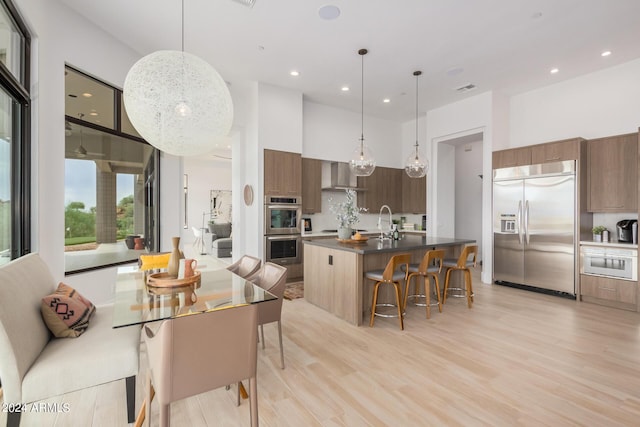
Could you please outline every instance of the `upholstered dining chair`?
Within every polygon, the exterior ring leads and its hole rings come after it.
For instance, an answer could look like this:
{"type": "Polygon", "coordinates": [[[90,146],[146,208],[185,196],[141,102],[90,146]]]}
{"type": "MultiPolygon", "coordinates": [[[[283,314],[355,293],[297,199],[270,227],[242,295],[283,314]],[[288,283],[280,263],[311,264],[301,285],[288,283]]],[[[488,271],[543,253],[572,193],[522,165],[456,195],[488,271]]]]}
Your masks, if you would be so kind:
{"type": "Polygon", "coordinates": [[[234,263],[228,266],[226,269],[244,278],[246,278],[254,274],[260,268],[261,264],[261,260],[257,258],[247,255],[245,255],[234,263]]]}
{"type": "Polygon", "coordinates": [[[287,268],[267,261],[259,270],[247,279],[261,287],[277,297],[277,299],[264,302],[258,304],[258,323],[260,327],[261,340],[263,349],[265,348],[264,331],[263,326],[268,323],[277,322],[280,348],[281,368],[285,367],[284,360],[282,336],[281,315],[282,305],[287,276],[287,268]]]}
{"type": "Polygon", "coordinates": [[[443,294],[443,304],[445,303],[449,292],[452,291],[460,291],[464,292],[464,295],[460,295],[460,298],[466,296],[468,307],[472,309],[473,300],[474,296],[473,292],[472,279],[470,268],[476,267],[476,261],[478,249],[478,245],[471,245],[464,247],[460,255],[457,259],[445,259],[443,265],[446,269],[445,284],[443,294]],[[455,271],[462,271],[464,276],[465,288],[451,287],[450,284],[451,274],[455,271]]]}
{"type": "Polygon", "coordinates": [[[422,278],[425,288],[426,318],[430,319],[431,295],[431,278],[434,278],[435,289],[435,293],[437,297],[437,305],[440,313],[442,310],[442,306],[440,293],[439,276],[442,268],[445,250],[430,250],[425,253],[423,258],[419,264],[409,264],[408,270],[409,274],[407,278],[407,284],[405,289],[404,302],[404,307],[406,308],[408,300],[412,279],[416,277],[415,286],[415,295],[410,296],[423,296],[419,294],[420,283],[419,278],[422,278]]]}
{"type": "Polygon", "coordinates": [[[403,293],[400,282],[406,282],[408,274],[408,267],[411,258],[410,254],[405,253],[392,256],[384,269],[373,270],[365,272],[365,277],[376,282],[374,287],[371,311],[370,326],[373,327],[375,316],[392,317],[396,317],[393,315],[389,315],[376,312],[376,308],[380,306],[393,306],[397,307],[399,321],[401,330],[404,330],[403,315],[404,309],[402,297],[403,293]],[[379,287],[383,284],[390,284],[394,285],[396,304],[394,305],[390,303],[378,304],[378,297],[379,287]],[[405,265],[404,272],[397,269],[401,265],[405,265]]]}
{"type": "Polygon", "coordinates": [[[150,425],[152,395],[159,404],[160,427],[170,426],[170,404],[176,401],[234,383],[249,379],[250,418],[252,426],[258,426],[258,408],[256,375],[257,367],[257,330],[258,304],[216,310],[199,314],[194,314],[163,321],[154,334],[152,325],[145,325],[142,335],[147,347],[149,370],[146,382],[146,409],[145,424],[150,425]]]}

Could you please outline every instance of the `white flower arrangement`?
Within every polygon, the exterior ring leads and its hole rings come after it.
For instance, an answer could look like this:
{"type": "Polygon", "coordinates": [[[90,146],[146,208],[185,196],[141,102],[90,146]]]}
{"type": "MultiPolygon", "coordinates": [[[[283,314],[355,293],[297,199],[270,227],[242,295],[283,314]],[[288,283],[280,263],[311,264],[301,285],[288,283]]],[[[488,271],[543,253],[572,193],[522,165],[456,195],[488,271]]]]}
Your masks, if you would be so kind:
{"type": "Polygon", "coordinates": [[[346,199],[344,202],[332,203],[333,199],[329,199],[330,204],[330,210],[335,216],[338,221],[338,227],[350,227],[358,222],[360,218],[360,213],[366,212],[368,210],[356,206],[355,198],[356,194],[355,190],[351,189],[346,189],[346,199]]]}

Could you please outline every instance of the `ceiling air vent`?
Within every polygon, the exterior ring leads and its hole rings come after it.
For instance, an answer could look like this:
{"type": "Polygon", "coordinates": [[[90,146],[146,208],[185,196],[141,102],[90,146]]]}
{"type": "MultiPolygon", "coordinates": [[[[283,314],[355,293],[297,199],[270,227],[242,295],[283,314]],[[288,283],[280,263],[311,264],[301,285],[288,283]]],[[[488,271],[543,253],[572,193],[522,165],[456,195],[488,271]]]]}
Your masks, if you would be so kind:
{"type": "Polygon", "coordinates": [[[473,84],[469,83],[468,84],[455,88],[456,91],[461,93],[468,92],[475,89],[477,87],[473,84]]]}

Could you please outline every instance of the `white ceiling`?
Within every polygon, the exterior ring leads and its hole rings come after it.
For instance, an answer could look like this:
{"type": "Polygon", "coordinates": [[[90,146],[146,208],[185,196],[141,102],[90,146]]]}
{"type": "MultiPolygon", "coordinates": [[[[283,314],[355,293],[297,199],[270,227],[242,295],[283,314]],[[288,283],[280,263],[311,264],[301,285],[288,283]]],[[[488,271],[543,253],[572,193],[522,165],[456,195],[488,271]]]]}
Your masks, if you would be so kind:
{"type": "MultiPolygon", "coordinates": [[[[511,95],[605,68],[640,57],[640,0],[258,0],[252,9],[230,0],[185,0],[185,50],[206,59],[229,83],[252,80],[300,90],[308,100],[360,112],[361,59],[357,52],[361,47],[370,50],[364,58],[364,114],[405,122],[415,117],[415,70],[424,71],[420,81],[420,112],[489,90],[511,95]],[[321,20],[318,9],[329,4],[339,7],[342,14],[333,21],[321,20]],[[452,89],[469,83],[476,85],[476,90],[459,94],[452,89]],[[294,68],[301,73],[296,79],[288,74],[294,68]],[[447,71],[462,68],[461,73],[450,76],[447,71]],[[610,57],[600,57],[603,50],[612,50],[610,57]],[[341,93],[340,87],[346,84],[352,89],[341,93]],[[552,67],[560,68],[557,74],[548,73],[552,67]],[[386,96],[392,100],[387,104],[381,102],[386,96]]],[[[108,1],[60,0],[142,55],[165,49],[181,50],[181,0],[112,0],[108,1]]]]}

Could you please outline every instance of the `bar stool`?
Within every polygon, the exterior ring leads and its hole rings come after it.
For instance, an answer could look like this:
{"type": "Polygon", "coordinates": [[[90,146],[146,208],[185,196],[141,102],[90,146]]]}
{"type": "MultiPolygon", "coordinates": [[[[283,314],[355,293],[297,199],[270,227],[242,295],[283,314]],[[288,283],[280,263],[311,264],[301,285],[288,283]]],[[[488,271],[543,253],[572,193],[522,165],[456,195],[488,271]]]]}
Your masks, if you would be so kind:
{"type": "Polygon", "coordinates": [[[468,308],[472,308],[473,296],[472,280],[470,268],[472,267],[476,267],[476,262],[478,247],[477,245],[471,245],[465,247],[457,260],[453,259],[445,259],[442,265],[446,267],[445,285],[443,295],[443,305],[446,301],[447,295],[449,291],[463,291],[464,295],[450,295],[453,297],[467,297],[468,308]],[[465,288],[453,287],[449,287],[451,273],[454,271],[463,271],[465,283],[465,288]]]}
{"type": "Polygon", "coordinates": [[[426,252],[420,264],[410,264],[408,267],[409,274],[407,280],[404,299],[404,306],[406,309],[408,297],[425,297],[427,304],[422,304],[416,303],[416,305],[422,306],[426,306],[426,318],[430,319],[430,306],[437,305],[440,313],[442,310],[442,306],[440,294],[439,275],[442,268],[444,256],[444,250],[431,250],[426,252]],[[437,303],[431,303],[431,278],[433,277],[435,284],[435,288],[437,299],[437,303]],[[409,295],[409,290],[411,286],[411,282],[414,277],[418,279],[415,283],[415,290],[416,294],[409,295]],[[425,294],[418,294],[420,287],[420,283],[418,277],[422,277],[425,289],[425,294]]]}
{"type": "Polygon", "coordinates": [[[376,281],[374,288],[371,312],[370,327],[373,327],[375,316],[388,317],[396,317],[396,315],[386,314],[376,312],[376,307],[386,306],[387,307],[397,307],[401,331],[404,329],[403,320],[402,290],[400,283],[401,280],[406,281],[408,273],[408,265],[411,258],[411,254],[399,254],[391,257],[386,267],[382,269],[365,272],[365,278],[376,281]],[[396,295],[396,304],[384,303],[377,304],[378,291],[381,284],[393,284],[396,295]],[[403,264],[405,267],[405,272],[400,271],[396,271],[398,267],[403,264]]]}

